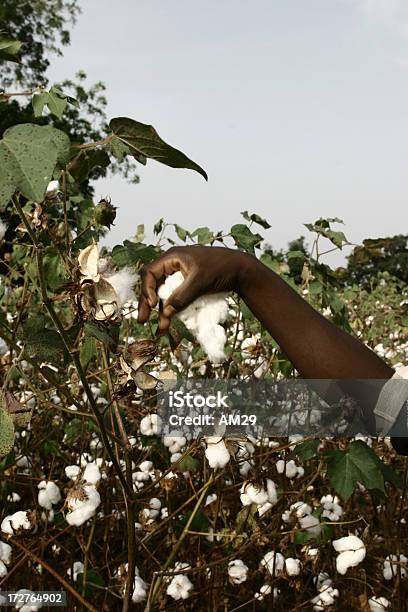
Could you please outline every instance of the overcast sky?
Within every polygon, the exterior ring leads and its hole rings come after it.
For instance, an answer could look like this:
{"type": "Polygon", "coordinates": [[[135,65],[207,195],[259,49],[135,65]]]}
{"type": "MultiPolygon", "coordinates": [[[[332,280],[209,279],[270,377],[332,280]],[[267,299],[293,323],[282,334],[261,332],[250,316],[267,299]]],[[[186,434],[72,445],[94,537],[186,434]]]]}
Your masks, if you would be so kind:
{"type": "Polygon", "coordinates": [[[273,226],[266,236],[275,247],[285,246],[287,241],[307,231],[301,225],[322,216],[339,216],[346,222],[345,233],[354,241],[408,231],[408,0],[208,0],[201,2],[189,0],[79,0],[83,11],[72,33],[72,43],[63,58],[55,60],[50,74],[51,81],[73,76],[78,69],[85,69],[91,82],[102,79],[107,85],[108,117],[126,116],[154,125],[163,139],[184,151],[208,171],[208,183],[192,171],[171,169],[152,161],[140,169],[141,184],[131,186],[118,176],[97,183],[97,196],[109,194],[119,207],[116,225],[109,237],[111,245],[133,235],[139,222],[149,227],[162,216],[189,229],[204,225],[223,230],[240,221],[240,211],[247,209],[267,217],[273,226]]]}

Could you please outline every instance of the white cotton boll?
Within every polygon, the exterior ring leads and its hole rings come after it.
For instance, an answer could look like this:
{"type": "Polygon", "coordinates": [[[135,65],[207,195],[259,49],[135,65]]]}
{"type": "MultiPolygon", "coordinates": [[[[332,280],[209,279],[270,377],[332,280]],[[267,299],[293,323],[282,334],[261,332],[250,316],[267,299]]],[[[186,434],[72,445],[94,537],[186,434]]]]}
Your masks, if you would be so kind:
{"type": "Polygon", "coordinates": [[[384,562],[383,569],[383,575],[386,580],[390,580],[394,578],[401,573],[401,578],[404,579],[407,575],[407,568],[408,560],[405,555],[401,554],[398,559],[398,555],[391,555],[387,556],[384,562]]]}
{"type": "Polygon", "coordinates": [[[205,502],[205,506],[207,506],[211,504],[217,500],[217,494],[213,493],[213,494],[208,495],[205,502]]]}
{"type": "MultiPolygon", "coordinates": [[[[266,596],[266,595],[270,595],[272,592],[272,588],[270,584],[263,584],[259,590],[259,593],[255,593],[254,598],[258,600],[258,601],[262,601],[266,596]]],[[[277,589],[274,589],[274,596],[276,592],[277,594],[277,589]]]]}
{"type": "Polygon", "coordinates": [[[168,448],[170,453],[173,454],[181,451],[181,450],[185,445],[187,441],[185,436],[183,435],[181,431],[172,432],[172,435],[166,436],[163,437],[163,444],[168,448]]]}
{"type": "Polygon", "coordinates": [[[289,576],[296,576],[300,574],[301,564],[300,565],[300,560],[292,558],[287,558],[285,561],[285,565],[286,571],[289,576]]]}
{"type": "Polygon", "coordinates": [[[48,510],[52,510],[52,506],[59,503],[61,500],[61,494],[60,490],[56,484],[52,481],[41,481],[38,485],[39,490],[38,497],[38,502],[40,506],[48,510]]]}
{"type": "Polygon", "coordinates": [[[322,512],[322,517],[327,518],[332,521],[339,521],[343,513],[343,509],[339,503],[339,500],[337,496],[328,495],[321,497],[321,503],[324,509],[323,514],[322,512]]]}
{"type": "Polygon", "coordinates": [[[140,424],[140,430],[141,434],[148,436],[158,435],[161,431],[162,427],[162,420],[160,416],[156,414],[149,414],[142,418],[140,424]]]}
{"type": "Polygon", "coordinates": [[[3,561],[0,560],[0,578],[4,578],[7,575],[8,571],[8,570],[6,566],[3,561]]]}
{"type": "Polygon", "coordinates": [[[331,606],[335,603],[335,599],[339,597],[339,593],[338,589],[334,589],[331,585],[331,580],[327,580],[326,582],[322,584],[319,588],[320,592],[316,597],[311,600],[311,603],[314,604],[313,610],[316,612],[319,612],[331,606]]]}
{"type": "Polygon", "coordinates": [[[67,504],[70,511],[65,517],[67,522],[71,525],[80,526],[94,515],[101,502],[99,493],[93,485],[86,485],[82,488],[86,498],[82,500],[72,497],[68,499],[67,504]]]}
{"type": "MultiPolygon", "coordinates": [[[[176,574],[173,578],[167,588],[166,593],[170,596],[177,601],[181,599],[186,599],[190,596],[190,592],[194,589],[194,585],[191,582],[186,574],[176,574]]],[[[175,569],[185,569],[189,568],[189,565],[185,563],[176,563],[175,569]]]]}
{"type": "Polygon", "coordinates": [[[300,527],[305,530],[316,535],[320,534],[321,530],[321,526],[318,518],[310,514],[303,517],[300,517],[299,520],[300,527]]]}
{"type": "Polygon", "coordinates": [[[145,461],[144,461],[139,465],[139,469],[143,472],[148,473],[153,469],[153,464],[151,461],[147,460],[145,461]]]}
{"type": "Polygon", "coordinates": [[[219,469],[223,468],[227,465],[230,460],[230,455],[224,441],[221,437],[217,436],[206,437],[205,441],[207,445],[205,452],[205,455],[211,468],[215,469],[219,469]]]}
{"type": "Polygon", "coordinates": [[[229,562],[228,567],[228,573],[230,580],[231,584],[240,584],[246,581],[247,579],[248,568],[241,559],[236,559],[238,560],[233,560],[229,562]]]}
{"type": "Polygon", "coordinates": [[[173,463],[177,462],[182,456],[182,455],[183,454],[178,452],[173,454],[170,457],[170,462],[173,463]]]}
{"type": "Polygon", "coordinates": [[[0,242],[2,242],[4,238],[5,234],[7,230],[7,226],[5,224],[1,219],[0,222],[0,242]]]}
{"type": "Polygon", "coordinates": [[[80,471],[80,467],[76,465],[73,465],[65,467],[65,473],[68,478],[72,480],[75,480],[77,477],[80,471]]]}
{"type": "Polygon", "coordinates": [[[19,529],[30,530],[32,527],[31,523],[28,517],[28,511],[19,511],[11,515],[5,517],[2,522],[0,528],[2,532],[7,534],[12,535],[19,529]]]}
{"type": "Polygon", "coordinates": [[[132,596],[132,603],[140,603],[145,600],[146,600],[147,596],[147,586],[145,582],[141,577],[137,575],[134,581],[134,590],[132,596]]]}
{"type": "Polygon", "coordinates": [[[58,180],[53,180],[49,182],[46,190],[46,194],[48,197],[52,195],[55,195],[58,191],[60,186],[58,180]]]}
{"type": "Polygon", "coordinates": [[[120,310],[124,305],[124,304],[134,298],[134,289],[138,276],[134,272],[127,268],[124,268],[111,275],[104,277],[113,287],[117,295],[117,306],[120,310]]]}
{"type": "Polygon", "coordinates": [[[366,553],[366,549],[364,544],[361,539],[356,536],[347,536],[332,542],[333,547],[339,554],[336,560],[336,566],[337,570],[340,574],[344,575],[350,567],[354,567],[361,563],[365,557],[366,553]]]}
{"type": "Polygon", "coordinates": [[[264,555],[261,561],[261,565],[266,568],[271,575],[276,574],[284,569],[285,563],[285,559],[281,553],[275,553],[274,551],[270,551],[264,555]]]}
{"type": "Polygon", "coordinates": [[[12,549],[10,545],[4,542],[0,542],[0,559],[5,565],[9,565],[11,563],[12,549]]]}
{"type": "Polygon", "coordinates": [[[372,596],[368,601],[370,612],[384,612],[384,610],[388,608],[391,604],[389,600],[384,597],[380,597],[372,596]]]}
{"type": "Polygon", "coordinates": [[[251,483],[244,483],[241,488],[241,493],[240,498],[243,505],[245,506],[249,505],[253,503],[260,505],[262,505],[268,502],[268,493],[262,487],[255,485],[251,483]]]}
{"type": "MultiPolygon", "coordinates": [[[[212,362],[217,363],[222,362],[226,358],[224,349],[226,341],[226,333],[221,324],[228,318],[228,306],[225,293],[219,293],[201,296],[177,315],[190,331],[196,338],[212,362]]],[[[164,283],[159,287],[158,294],[160,299],[164,301],[168,299],[173,292],[184,282],[184,275],[179,271],[167,277],[164,283]]]]}
{"type": "Polygon", "coordinates": [[[81,561],[77,561],[73,563],[72,572],[70,567],[67,571],[67,574],[71,577],[74,582],[76,582],[80,574],[83,574],[84,570],[84,565],[81,561]]]}
{"type": "Polygon", "coordinates": [[[86,483],[95,485],[99,482],[101,478],[101,474],[98,465],[94,462],[89,462],[84,470],[83,479],[86,483]]]}
{"type": "Polygon", "coordinates": [[[303,476],[304,472],[303,468],[297,466],[294,460],[286,461],[286,464],[284,460],[278,460],[276,463],[277,472],[281,474],[285,473],[286,476],[291,479],[296,477],[303,476]]]}

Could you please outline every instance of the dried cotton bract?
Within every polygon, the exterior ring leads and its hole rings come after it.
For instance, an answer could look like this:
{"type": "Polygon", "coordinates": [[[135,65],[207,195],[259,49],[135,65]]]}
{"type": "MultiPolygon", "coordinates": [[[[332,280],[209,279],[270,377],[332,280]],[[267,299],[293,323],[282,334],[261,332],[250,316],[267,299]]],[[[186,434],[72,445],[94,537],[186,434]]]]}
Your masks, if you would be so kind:
{"type": "Polygon", "coordinates": [[[113,319],[119,315],[125,303],[131,300],[134,296],[133,290],[138,276],[130,270],[125,268],[118,271],[110,271],[107,261],[99,258],[99,252],[97,244],[93,244],[80,251],[78,258],[78,262],[80,274],[80,291],[76,298],[77,302],[85,313],[97,320],[102,321],[113,319]]]}
{"type": "MultiPolygon", "coordinates": [[[[227,319],[228,313],[228,305],[225,293],[210,294],[200,297],[177,315],[180,320],[185,324],[187,328],[196,338],[212,363],[219,363],[225,360],[226,356],[224,351],[224,347],[226,342],[226,333],[221,324],[227,319]]],[[[167,277],[164,283],[159,287],[158,294],[160,299],[164,301],[168,299],[173,292],[184,282],[184,275],[179,271],[167,277]]]]}

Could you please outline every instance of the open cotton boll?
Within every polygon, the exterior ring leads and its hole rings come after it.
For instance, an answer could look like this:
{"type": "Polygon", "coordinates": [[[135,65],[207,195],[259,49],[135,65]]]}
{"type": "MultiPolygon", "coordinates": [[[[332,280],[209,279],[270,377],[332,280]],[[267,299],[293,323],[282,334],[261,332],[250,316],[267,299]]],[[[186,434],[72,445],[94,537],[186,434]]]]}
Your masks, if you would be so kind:
{"type": "Polygon", "coordinates": [[[4,542],[0,542],[0,559],[5,565],[9,565],[11,561],[12,551],[12,549],[10,545],[4,542]]]}
{"type": "Polygon", "coordinates": [[[147,598],[147,585],[144,580],[140,576],[139,570],[135,566],[135,571],[134,588],[132,598],[133,603],[140,603],[147,598]]]}
{"type": "Polygon", "coordinates": [[[271,575],[275,575],[279,572],[283,570],[285,565],[285,559],[281,553],[275,553],[274,551],[270,551],[264,555],[261,561],[261,565],[266,568],[271,575]]]}
{"type": "Polygon", "coordinates": [[[83,476],[83,480],[89,484],[93,484],[94,485],[98,483],[101,479],[101,474],[98,466],[95,462],[91,462],[86,465],[83,476]]]}
{"type": "Polygon", "coordinates": [[[140,432],[142,435],[151,436],[160,434],[162,427],[162,420],[160,416],[156,414],[149,414],[142,418],[140,422],[140,432]]]}
{"type": "Polygon", "coordinates": [[[2,242],[6,233],[7,229],[7,227],[4,222],[0,220],[0,242],[2,242]]]}
{"type": "Polygon", "coordinates": [[[15,532],[19,530],[29,530],[33,527],[28,516],[29,511],[17,511],[12,515],[6,516],[3,520],[0,528],[2,532],[13,536],[15,532]]]}
{"type": "Polygon", "coordinates": [[[386,580],[390,580],[399,575],[399,571],[403,580],[407,576],[408,564],[408,558],[402,554],[398,557],[397,555],[391,555],[387,556],[384,562],[383,569],[383,575],[386,580]]]}
{"type": "Polygon", "coordinates": [[[109,282],[114,289],[117,296],[117,307],[121,310],[125,303],[134,299],[134,287],[138,277],[134,272],[127,268],[124,268],[113,274],[105,277],[105,280],[109,282]]]}
{"type": "Polygon", "coordinates": [[[368,601],[370,612],[384,612],[391,604],[389,600],[384,597],[380,597],[372,596],[368,601]]]}
{"type": "Polygon", "coordinates": [[[93,516],[101,502],[99,493],[93,485],[85,485],[82,490],[80,495],[85,499],[80,499],[76,496],[72,496],[67,499],[67,505],[70,511],[65,518],[69,525],[80,526],[93,516]]]}
{"type": "Polygon", "coordinates": [[[226,466],[230,460],[230,455],[224,441],[221,437],[217,436],[212,436],[205,439],[207,446],[205,451],[205,455],[211,468],[218,469],[222,468],[226,466]]]}
{"type": "Polygon", "coordinates": [[[56,484],[52,481],[46,481],[42,480],[38,485],[39,490],[38,497],[38,502],[40,506],[48,510],[52,510],[52,506],[59,503],[61,500],[61,495],[60,490],[56,484]]]}
{"type": "Polygon", "coordinates": [[[73,581],[76,582],[80,574],[83,574],[84,570],[84,565],[81,561],[77,561],[73,563],[72,572],[70,567],[67,571],[68,576],[72,577],[73,581]]]}
{"type": "Polygon", "coordinates": [[[340,574],[344,575],[350,567],[354,567],[361,563],[365,557],[366,553],[366,549],[364,544],[361,539],[356,536],[347,536],[331,542],[334,548],[339,554],[336,560],[336,566],[337,570],[340,574]]]}
{"type": "Polygon", "coordinates": [[[339,503],[339,500],[337,496],[327,495],[321,498],[321,503],[324,509],[322,516],[323,517],[327,518],[332,521],[339,521],[343,513],[343,510],[339,503]]]}
{"type": "MultiPolygon", "coordinates": [[[[173,578],[167,588],[166,593],[170,596],[177,601],[181,599],[186,599],[190,596],[190,592],[194,589],[194,586],[186,574],[176,574],[173,578]]],[[[188,569],[189,567],[188,563],[183,563],[177,562],[175,565],[175,570],[180,569],[188,569]]]]}
{"type": "MultiPolygon", "coordinates": [[[[212,363],[219,363],[226,359],[224,348],[226,341],[226,335],[225,330],[221,324],[228,318],[228,304],[226,299],[227,293],[218,293],[201,296],[176,316],[184,323],[189,331],[194,335],[212,363]]],[[[160,299],[164,301],[168,299],[171,295],[184,281],[184,275],[179,271],[167,277],[164,283],[159,287],[158,294],[160,299]]]]}
{"type": "Polygon", "coordinates": [[[285,567],[286,571],[289,576],[296,576],[300,574],[301,564],[300,565],[300,560],[293,558],[287,558],[285,561],[285,567]]]}
{"type": "Polygon", "coordinates": [[[244,563],[241,559],[237,559],[229,562],[228,567],[228,573],[231,584],[241,584],[247,580],[248,567],[244,563]]]}

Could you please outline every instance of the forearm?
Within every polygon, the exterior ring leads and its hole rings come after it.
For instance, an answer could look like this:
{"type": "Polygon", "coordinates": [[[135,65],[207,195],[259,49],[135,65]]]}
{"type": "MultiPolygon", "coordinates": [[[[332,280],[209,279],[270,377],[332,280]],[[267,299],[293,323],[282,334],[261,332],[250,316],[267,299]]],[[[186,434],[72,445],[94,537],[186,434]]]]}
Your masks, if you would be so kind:
{"type": "Polygon", "coordinates": [[[240,295],[247,305],[284,351],[302,377],[318,379],[389,379],[393,374],[393,370],[372,351],[357,339],[340,329],[315,310],[275,273],[254,258],[248,258],[247,263],[243,268],[240,276],[239,289],[240,295]]]}

